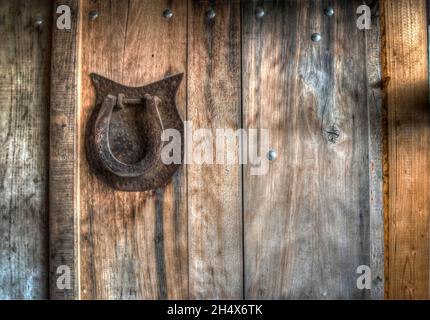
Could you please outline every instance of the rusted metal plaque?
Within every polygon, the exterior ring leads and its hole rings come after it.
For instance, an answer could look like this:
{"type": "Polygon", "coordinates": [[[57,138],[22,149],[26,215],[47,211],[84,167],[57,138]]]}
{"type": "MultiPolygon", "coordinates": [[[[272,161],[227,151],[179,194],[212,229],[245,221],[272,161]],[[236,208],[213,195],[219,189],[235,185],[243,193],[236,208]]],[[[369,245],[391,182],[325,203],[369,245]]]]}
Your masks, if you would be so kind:
{"type": "MultiPolygon", "coordinates": [[[[183,74],[174,75],[157,82],[140,87],[127,87],[96,74],[91,74],[91,78],[96,90],[96,104],[88,122],[85,135],[86,153],[91,171],[101,180],[115,189],[125,191],[142,191],[153,190],[166,184],[178,168],[179,164],[164,164],[161,158],[161,151],[165,144],[160,138],[164,129],[176,129],[180,134],[182,140],[175,143],[183,142],[183,123],[176,107],[175,100],[175,95],[183,74]]],[[[181,160],[183,155],[183,148],[181,148],[181,160]]]]}

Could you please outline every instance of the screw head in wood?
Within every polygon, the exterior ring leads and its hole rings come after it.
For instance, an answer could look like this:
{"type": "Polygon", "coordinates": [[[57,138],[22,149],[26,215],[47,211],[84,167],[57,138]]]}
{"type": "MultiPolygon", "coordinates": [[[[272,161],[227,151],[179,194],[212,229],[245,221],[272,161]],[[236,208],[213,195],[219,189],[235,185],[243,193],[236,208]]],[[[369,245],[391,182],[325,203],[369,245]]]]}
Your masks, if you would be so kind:
{"type": "Polygon", "coordinates": [[[257,18],[263,18],[265,16],[265,12],[263,8],[261,7],[257,7],[255,10],[255,14],[257,18]]]}
{"type": "Polygon", "coordinates": [[[165,9],[163,12],[163,14],[164,18],[169,19],[173,17],[173,11],[172,13],[171,9],[165,9]]]}
{"type": "Polygon", "coordinates": [[[267,154],[267,156],[268,160],[273,161],[277,158],[277,154],[276,151],[272,150],[270,150],[267,154]]]}
{"type": "Polygon", "coordinates": [[[212,9],[208,9],[210,10],[206,11],[206,15],[207,19],[209,19],[210,20],[215,18],[216,14],[214,10],[212,9]]]}
{"type": "Polygon", "coordinates": [[[94,20],[98,18],[99,14],[97,10],[92,10],[89,12],[89,16],[91,20],[94,20]]]}
{"type": "Polygon", "coordinates": [[[320,34],[318,33],[313,33],[311,37],[311,40],[314,42],[320,42],[322,38],[320,34]]]}
{"type": "Polygon", "coordinates": [[[334,15],[334,8],[330,6],[326,8],[325,11],[324,10],[326,16],[330,17],[334,15]]]}
{"type": "Polygon", "coordinates": [[[43,18],[40,16],[36,16],[34,20],[34,23],[36,27],[41,26],[43,23],[43,18]]]}

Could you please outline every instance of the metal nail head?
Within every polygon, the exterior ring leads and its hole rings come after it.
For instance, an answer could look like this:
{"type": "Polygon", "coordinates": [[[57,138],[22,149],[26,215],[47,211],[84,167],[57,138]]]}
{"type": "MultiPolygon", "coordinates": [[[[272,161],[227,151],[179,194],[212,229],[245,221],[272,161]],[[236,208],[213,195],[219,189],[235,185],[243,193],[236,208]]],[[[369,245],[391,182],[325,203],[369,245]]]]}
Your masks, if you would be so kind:
{"type": "Polygon", "coordinates": [[[206,17],[209,19],[211,19],[215,18],[216,14],[214,10],[213,9],[209,9],[206,13],[206,17]]]}
{"type": "Polygon", "coordinates": [[[91,20],[94,20],[98,18],[99,14],[97,10],[92,10],[89,12],[89,16],[91,20]]]}
{"type": "Polygon", "coordinates": [[[163,14],[164,18],[168,19],[172,18],[173,14],[173,12],[169,9],[165,9],[163,12],[163,14]]]}
{"type": "Polygon", "coordinates": [[[325,11],[325,15],[329,17],[333,16],[334,14],[334,8],[330,6],[326,8],[325,11]]]}
{"type": "Polygon", "coordinates": [[[270,150],[267,154],[267,156],[268,160],[272,161],[276,159],[277,158],[277,154],[276,151],[272,150],[270,150]]]}
{"type": "Polygon", "coordinates": [[[36,26],[41,26],[43,23],[43,18],[40,16],[36,16],[34,20],[35,27],[36,26]]]}
{"type": "Polygon", "coordinates": [[[261,7],[257,7],[255,10],[255,14],[257,18],[263,18],[265,16],[265,12],[263,8],[261,7]]]}
{"type": "Polygon", "coordinates": [[[320,34],[318,33],[314,33],[313,35],[312,33],[311,40],[314,42],[320,42],[322,38],[320,34]]]}

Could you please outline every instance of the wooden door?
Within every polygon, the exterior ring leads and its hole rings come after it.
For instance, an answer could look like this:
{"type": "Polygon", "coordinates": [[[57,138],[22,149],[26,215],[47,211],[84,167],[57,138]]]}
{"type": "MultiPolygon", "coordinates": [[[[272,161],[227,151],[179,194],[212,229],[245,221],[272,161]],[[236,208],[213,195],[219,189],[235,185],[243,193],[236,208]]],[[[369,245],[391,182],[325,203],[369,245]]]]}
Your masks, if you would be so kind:
{"type": "Polygon", "coordinates": [[[322,0],[249,1],[229,0],[110,0],[18,1],[0,0],[0,86],[0,140],[2,149],[0,161],[0,298],[109,299],[332,299],[428,298],[429,278],[429,188],[427,174],[429,170],[428,53],[426,0],[365,1],[371,10],[371,29],[357,28],[358,10],[364,1],[322,0]],[[219,162],[216,156],[217,143],[197,139],[192,143],[197,153],[207,151],[215,163],[183,164],[166,186],[147,192],[115,191],[92,174],[87,161],[85,145],[86,126],[97,97],[89,73],[96,73],[128,86],[142,86],[178,73],[184,74],[175,98],[180,118],[195,130],[204,129],[207,136],[216,138],[220,128],[236,135],[229,147],[237,161],[245,153],[243,161],[219,162]],[[371,269],[371,289],[358,288],[357,280],[364,267],[371,269]],[[70,8],[70,28],[59,28],[56,21],[65,11],[70,8]],[[70,270],[70,286],[59,285],[70,270]],[[268,167],[260,175],[254,172],[259,165],[268,167]]]}
{"type": "Polygon", "coordinates": [[[382,297],[382,250],[381,167],[379,141],[380,124],[369,117],[380,114],[379,91],[371,85],[379,80],[378,46],[373,43],[379,36],[378,18],[374,20],[374,31],[360,32],[354,19],[359,2],[334,1],[335,16],[324,15],[327,4],[323,1],[240,2],[236,1],[155,1],[69,1],[74,13],[72,32],[54,31],[54,62],[62,67],[54,70],[54,105],[51,135],[55,153],[66,150],[65,158],[54,156],[51,192],[51,275],[64,262],[73,268],[74,290],[57,290],[52,276],[51,292],[54,297],[97,298],[357,298],[382,297]],[[192,164],[183,166],[166,187],[149,192],[117,192],[99,181],[90,171],[86,160],[84,142],[85,126],[94,104],[94,89],[88,76],[92,71],[126,85],[137,86],[156,81],[170,74],[185,73],[177,95],[177,105],[183,120],[191,121],[194,128],[208,128],[214,136],[218,128],[237,130],[267,129],[270,133],[270,146],[278,155],[264,176],[252,176],[249,165],[192,164]],[[373,267],[373,291],[356,289],[356,270],[361,264],[373,267]],[[57,72],[69,71],[62,82],[56,82],[57,72]],[[318,42],[312,41],[312,33],[321,33],[322,39],[318,42]],[[173,14],[169,19],[163,16],[164,9],[170,9],[173,14]],[[264,10],[265,16],[255,15],[259,7],[264,10]],[[71,47],[75,55],[63,55],[71,47]],[[97,12],[97,17],[91,17],[90,11],[97,12]]]}

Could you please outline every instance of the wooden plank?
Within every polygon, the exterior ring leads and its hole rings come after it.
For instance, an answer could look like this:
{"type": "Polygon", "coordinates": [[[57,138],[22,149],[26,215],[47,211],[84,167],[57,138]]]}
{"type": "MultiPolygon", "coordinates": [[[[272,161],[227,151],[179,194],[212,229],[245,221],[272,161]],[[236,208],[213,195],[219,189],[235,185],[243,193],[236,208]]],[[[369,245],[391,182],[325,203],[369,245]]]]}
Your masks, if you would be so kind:
{"type": "MultiPolygon", "coordinates": [[[[238,162],[234,164],[188,164],[189,274],[190,297],[200,299],[233,298],[240,299],[243,295],[242,239],[241,186],[241,171],[240,166],[238,162]]],[[[240,77],[240,1],[191,1],[189,3],[188,27],[188,120],[192,121],[193,130],[208,128],[214,138],[217,129],[239,129],[241,124],[240,77]],[[206,17],[206,13],[211,7],[215,12],[215,16],[212,20],[206,17]]],[[[199,144],[201,149],[204,144],[201,140],[194,142],[193,161],[197,159],[199,144]]],[[[239,141],[235,140],[232,148],[237,148],[239,141]]]]}
{"type": "MultiPolygon", "coordinates": [[[[76,117],[78,105],[78,26],[79,22],[78,11],[78,0],[68,0],[66,1],[54,1],[52,37],[52,42],[50,112],[50,143],[49,166],[49,226],[50,264],[49,268],[50,280],[50,299],[79,299],[78,258],[77,233],[77,194],[76,190],[77,182],[76,117]],[[58,29],[56,25],[57,18],[61,15],[56,13],[57,7],[64,4],[70,8],[71,18],[71,30],[58,29]],[[63,265],[70,269],[70,288],[57,287],[58,276],[67,275],[63,265]]],[[[67,282],[60,281],[63,285],[67,282]]]]}
{"type": "MultiPolygon", "coordinates": [[[[186,56],[187,2],[153,0],[147,1],[82,1],[81,96],[78,124],[80,236],[80,255],[81,297],[85,299],[185,299],[188,295],[187,228],[185,173],[182,169],[166,187],[152,192],[118,192],[105,185],[90,173],[85,154],[84,136],[86,124],[95,100],[94,90],[88,74],[94,72],[126,85],[137,86],[157,81],[169,74],[186,72],[186,56]],[[163,11],[169,7],[173,10],[173,17],[168,20],[163,17],[163,11]],[[91,10],[97,10],[99,15],[94,21],[88,15],[91,10]]],[[[176,102],[182,118],[186,115],[186,83],[184,79],[178,91],[176,102]]]]}
{"type": "Polygon", "coordinates": [[[278,158],[272,162],[267,176],[251,176],[249,164],[245,167],[244,180],[245,262],[245,298],[298,298],[309,299],[348,298],[361,299],[370,297],[370,290],[359,290],[356,285],[358,265],[370,265],[370,239],[369,162],[369,116],[367,107],[366,46],[365,34],[356,27],[356,10],[362,1],[340,1],[332,1],[335,13],[331,18],[324,15],[324,1],[258,1],[267,13],[262,20],[255,17],[256,1],[243,3],[243,122],[245,128],[270,129],[270,148],[277,150],[278,158]],[[311,35],[318,31],[323,39],[316,43],[311,41],[311,35]]]}
{"type": "Polygon", "coordinates": [[[429,299],[429,254],[430,178],[428,174],[430,170],[430,115],[429,108],[427,21],[425,0],[382,1],[383,49],[382,60],[384,75],[384,103],[387,107],[388,127],[388,157],[389,170],[387,214],[388,236],[386,268],[388,277],[387,290],[387,299],[429,299]]]}
{"type": "Polygon", "coordinates": [[[48,262],[48,240],[47,189],[48,169],[47,165],[48,149],[49,72],[51,25],[50,21],[51,9],[51,1],[0,1],[0,99],[1,103],[0,114],[0,142],[2,150],[0,154],[0,214],[1,218],[0,229],[0,299],[42,299],[48,297],[48,276],[46,267],[48,262]],[[43,23],[39,26],[34,23],[37,17],[41,18],[43,23]]]}
{"type": "Polygon", "coordinates": [[[382,76],[381,71],[381,61],[380,57],[381,53],[380,42],[381,37],[380,28],[380,3],[378,0],[368,1],[372,9],[372,22],[371,29],[365,31],[366,45],[367,80],[368,84],[367,92],[369,131],[369,161],[370,213],[370,266],[372,274],[371,298],[380,300],[384,298],[384,220],[383,191],[382,146],[383,142],[382,127],[382,108],[381,85],[382,76]]]}

